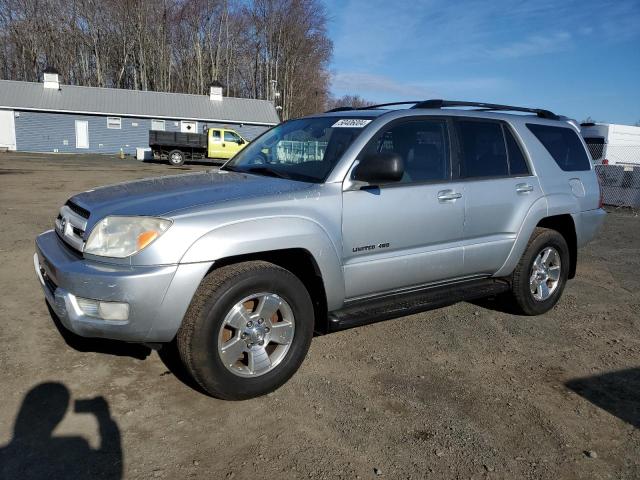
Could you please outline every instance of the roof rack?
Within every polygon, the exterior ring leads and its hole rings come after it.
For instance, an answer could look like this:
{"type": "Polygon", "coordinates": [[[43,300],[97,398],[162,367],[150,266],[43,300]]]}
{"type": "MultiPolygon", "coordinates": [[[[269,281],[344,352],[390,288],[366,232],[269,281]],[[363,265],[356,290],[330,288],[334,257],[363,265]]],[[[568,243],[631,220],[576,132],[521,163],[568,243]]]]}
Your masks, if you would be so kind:
{"type": "Polygon", "coordinates": [[[412,109],[439,109],[449,107],[475,107],[481,111],[509,111],[535,113],[538,117],[548,119],[558,120],[560,117],[551,111],[543,109],[537,109],[513,106],[478,102],[444,100],[440,99],[430,99],[432,100],[394,102],[378,104],[359,108],[349,107],[339,107],[329,110],[325,113],[345,111],[378,109],[382,107],[413,104],[412,109]]]}
{"type": "Polygon", "coordinates": [[[424,108],[435,109],[439,109],[449,107],[476,107],[481,110],[486,111],[510,111],[534,113],[541,118],[552,119],[556,120],[560,118],[559,116],[549,110],[541,109],[536,109],[521,107],[505,105],[478,102],[458,101],[453,101],[437,99],[416,102],[412,109],[420,109],[424,108]]]}

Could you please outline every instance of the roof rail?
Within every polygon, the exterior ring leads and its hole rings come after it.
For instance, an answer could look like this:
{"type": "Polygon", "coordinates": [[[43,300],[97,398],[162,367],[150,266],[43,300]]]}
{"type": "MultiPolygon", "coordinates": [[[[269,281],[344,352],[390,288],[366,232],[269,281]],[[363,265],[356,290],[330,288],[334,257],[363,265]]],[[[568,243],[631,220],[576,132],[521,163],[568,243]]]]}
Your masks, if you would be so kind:
{"type": "Polygon", "coordinates": [[[401,105],[416,104],[422,102],[420,101],[401,101],[399,102],[394,102],[378,104],[377,104],[360,108],[364,110],[371,109],[376,109],[382,107],[401,105]]]}
{"type": "Polygon", "coordinates": [[[358,110],[364,110],[375,109],[388,106],[403,105],[416,104],[422,101],[402,101],[400,102],[395,102],[379,104],[371,105],[360,107],[353,107],[349,106],[337,107],[329,110],[324,113],[347,111],[358,110]]]}
{"type": "Polygon", "coordinates": [[[437,99],[416,102],[412,109],[439,109],[449,107],[476,107],[481,110],[506,111],[512,111],[534,113],[539,117],[549,119],[558,120],[560,117],[551,111],[542,109],[536,109],[521,107],[505,105],[478,102],[458,101],[454,101],[437,99]]]}
{"type": "Polygon", "coordinates": [[[348,106],[345,106],[341,107],[337,107],[326,111],[323,113],[339,112],[343,111],[347,111],[356,110],[352,107],[348,106]]]}

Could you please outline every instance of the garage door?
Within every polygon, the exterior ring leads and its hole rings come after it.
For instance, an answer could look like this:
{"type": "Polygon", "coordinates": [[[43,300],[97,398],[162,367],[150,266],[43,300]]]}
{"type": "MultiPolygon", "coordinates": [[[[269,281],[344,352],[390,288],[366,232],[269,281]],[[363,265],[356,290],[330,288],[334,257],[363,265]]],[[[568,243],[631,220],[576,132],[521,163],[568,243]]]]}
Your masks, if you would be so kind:
{"type": "Polygon", "coordinates": [[[16,150],[15,122],[13,110],[0,110],[0,148],[7,148],[10,150],[16,150]]]}

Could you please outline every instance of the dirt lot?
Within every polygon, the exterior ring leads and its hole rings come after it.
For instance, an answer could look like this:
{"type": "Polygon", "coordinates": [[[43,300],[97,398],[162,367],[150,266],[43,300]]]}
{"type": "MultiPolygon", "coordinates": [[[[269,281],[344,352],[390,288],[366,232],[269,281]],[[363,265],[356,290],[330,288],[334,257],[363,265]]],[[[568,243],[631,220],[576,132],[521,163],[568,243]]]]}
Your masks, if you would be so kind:
{"type": "Polygon", "coordinates": [[[632,211],[612,211],[600,236],[581,253],[577,278],[570,282],[557,308],[543,316],[528,319],[501,312],[498,304],[463,304],[314,339],[309,356],[299,372],[284,387],[269,396],[244,402],[223,402],[200,394],[171,373],[158,354],[141,347],[63,338],[51,320],[32,267],[33,241],[37,234],[51,227],[59,206],[73,193],[97,185],[147,176],[173,174],[210,167],[190,164],[180,169],[113,158],[0,154],[1,233],[0,238],[0,367],[0,476],[28,478],[227,478],[447,478],[640,479],[640,217],[632,211]]]}

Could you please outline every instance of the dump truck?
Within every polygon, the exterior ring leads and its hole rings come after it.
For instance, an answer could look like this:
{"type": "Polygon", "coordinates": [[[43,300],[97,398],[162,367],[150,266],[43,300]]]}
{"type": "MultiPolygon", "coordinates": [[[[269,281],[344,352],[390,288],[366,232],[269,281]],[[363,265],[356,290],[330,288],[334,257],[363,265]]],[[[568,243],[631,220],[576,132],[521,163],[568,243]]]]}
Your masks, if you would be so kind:
{"type": "Polygon", "coordinates": [[[210,128],[204,133],[170,132],[149,130],[149,145],[151,149],[153,159],[167,161],[173,166],[179,166],[188,160],[198,160],[213,159],[228,160],[247,145],[248,141],[232,129],[218,128],[210,128]]]}

